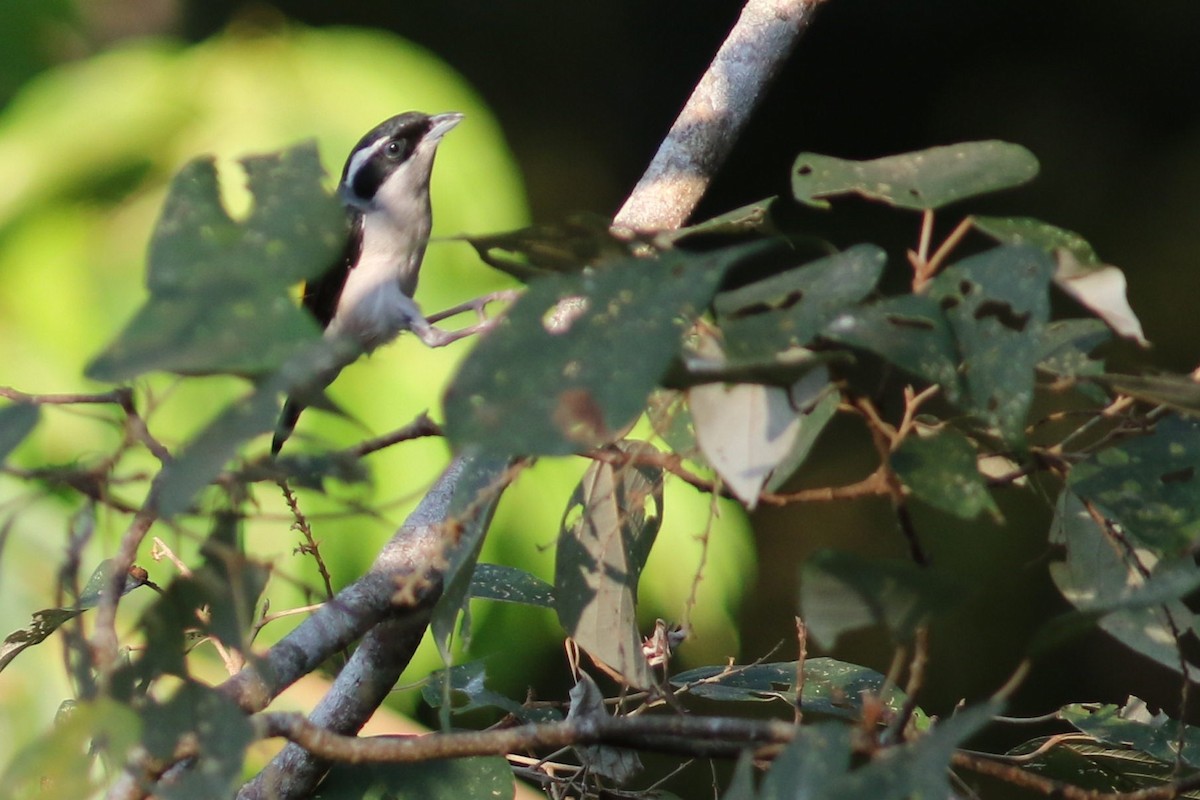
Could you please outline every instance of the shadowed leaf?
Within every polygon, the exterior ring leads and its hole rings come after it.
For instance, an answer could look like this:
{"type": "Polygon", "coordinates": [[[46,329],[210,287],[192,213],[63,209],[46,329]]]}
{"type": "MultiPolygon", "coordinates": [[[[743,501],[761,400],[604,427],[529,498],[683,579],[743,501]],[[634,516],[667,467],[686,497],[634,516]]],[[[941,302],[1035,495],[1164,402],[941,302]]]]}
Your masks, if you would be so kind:
{"type": "Polygon", "coordinates": [[[941,510],[965,519],[973,519],[986,510],[995,519],[999,519],[999,510],[976,466],[976,451],[968,439],[952,429],[946,428],[929,437],[909,436],[891,456],[891,464],[901,480],[918,498],[941,510]]]}
{"type": "MultiPolygon", "coordinates": [[[[596,460],[588,469],[569,502],[557,546],[554,590],[559,619],[566,633],[594,658],[617,672],[629,685],[643,689],[651,685],[651,674],[642,650],[636,615],[637,582],[660,526],[663,512],[662,477],[661,469],[630,464],[616,467],[596,460]]],[[[646,443],[626,442],[621,448],[634,455],[640,452],[658,453],[646,443]]]]}
{"type": "Polygon", "coordinates": [[[510,798],[514,796],[514,780],[511,769],[503,757],[488,756],[471,758],[436,760],[410,764],[355,764],[337,765],[331,769],[313,796],[314,800],[459,800],[466,798],[510,798]]]}

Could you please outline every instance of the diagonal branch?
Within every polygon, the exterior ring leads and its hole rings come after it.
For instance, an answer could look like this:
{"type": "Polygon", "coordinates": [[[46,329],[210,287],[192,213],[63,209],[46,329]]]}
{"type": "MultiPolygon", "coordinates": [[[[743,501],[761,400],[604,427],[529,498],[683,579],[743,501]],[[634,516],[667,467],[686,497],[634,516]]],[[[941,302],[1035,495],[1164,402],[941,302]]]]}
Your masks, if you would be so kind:
{"type": "Polygon", "coordinates": [[[690,216],[728,156],[769,85],[824,0],[747,0],[741,15],[660,146],[649,167],[614,219],[614,227],[640,231],[676,229],[690,216]]]}

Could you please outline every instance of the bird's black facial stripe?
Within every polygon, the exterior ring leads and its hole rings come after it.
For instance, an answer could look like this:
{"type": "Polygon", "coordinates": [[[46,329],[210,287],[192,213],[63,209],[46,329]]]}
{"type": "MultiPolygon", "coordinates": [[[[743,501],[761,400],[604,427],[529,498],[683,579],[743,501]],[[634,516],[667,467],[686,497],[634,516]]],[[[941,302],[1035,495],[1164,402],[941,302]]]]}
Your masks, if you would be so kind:
{"type": "Polygon", "coordinates": [[[353,196],[364,201],[370,201],[389,175],[411,157],[422,139],[430,130],[430,119],[424,115],[404,115],[386,122],[367,135],[358,145],[347,163],[344,178],[353,196]]]}

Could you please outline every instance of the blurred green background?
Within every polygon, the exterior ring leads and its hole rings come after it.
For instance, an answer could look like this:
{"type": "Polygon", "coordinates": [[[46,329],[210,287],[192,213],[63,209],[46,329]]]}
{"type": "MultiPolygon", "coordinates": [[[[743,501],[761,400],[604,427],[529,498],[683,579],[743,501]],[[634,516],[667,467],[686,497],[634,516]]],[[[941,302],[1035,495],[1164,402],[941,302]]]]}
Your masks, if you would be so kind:
{"type": "MultiPolygon", "coordinates": [[[[613,214],[741,8],[731,0],[491,3],[473,0],[350,3],[213,0],[4,0],[0,17],[0,382],[30,391],[82,390],[81,367],[120,327],[141,300],[141,257],[167,178],[191,156],[214,151],[226,160],[316,136],[331,173],[361,132],[400,109],[463,110],[469,117],[444,143],[434,183],[435,235],[488,232],[583,210],[613,214]]],[[[1191,370],[1200,358],[1191,327],[1191,299],[1200,289],[1200,222],[1194,199],[1200,173],[1200,4],[1186,0],[828,0],[704,202],[700,217],[785,191],[790,160],[802,149],[860,159],[967,139],[1001,138],[1027,145],[1043,163],[1039,180],[970,210],[1034,216],[1084,234],[1104,259],[1123,268],[1153,350],[1118,357],[1178,371],[1191,370]]],[[[916,508],[916,521],[936,562],[979,589],[974,599],[936,630],[927,704],[936,712],[994,689],[1020,659],[1031,627],[1063,606],[1045,575],[1047,501],[1014,490],[999,497],[1008,523],[965,530],[928,508],[916,508]]],[[[901,556],[905,549],[885,502],[759,512],[751,540],[735,509],[723,507],[694,621],[700,634],[684,657],[698,663],[760,656],[791,635],[798,563],[820,545],[901,556]]],[[[446,457],[440,442],[407,445],[372,461],[376,488],[340,487],[333,498],[305,497],[310,514],[333,514],[356,502],[388,502],[380,519],[319,517],[318,534],[341,582],[359,573],[446,457]]],[[[405,339],[342,375],[334,395],[372,432],[387,430],[436,405],[441,385],[463,348],[434,354],[405,339]]],[[[1133,661],[1097,635],[1037,668],[1013,711],[1040,713],[1071,700],[1123,701],[1129,691],[1171,707],[1178,688],[1171,675],[1133,661]]],[[[22,511],[0,557],[3,630],[25,625],[32,610],[49,605],[70,504],[3,483],[3,512],[22,511]]],[[[579,465],[546,463],[520,481],[501,512],[488,557],[547,574],[556,525],[579,465]]],[[[480,609],[471,656],[529,654],[517,673],[498,674],[499,689],[515,694],[559,669],[552,618],[506,607],[480,609]]],[[[650,613],[680,619],[709,509],[691,490],[674,488],[666,506],[669,543],[655,551],[660,562],[687,551],[692,562],[653,565],[642,582],[650,613]]],[[[41,729],[66,690],[52,645],[22,656],[0,679],[0,727],[13,732],[41,729]]],[[[844,246],[869,237],[890,250],[897,270],[916,235],[916,219],[850,203],[841,213],[794,212],[794,223],[844,246]]],[[[20,459],[27,464],[100,457],[117,436],[88,413],[51,409],[20,459]]],[[[149,382],[161,404],[152,421],[176,445],[242,388],[230,380],[149,382]]],[[[419,299],[430,310],[500,285],[461,242],[432,245],[419,299]]],[[[315,585],[308,565],[290,554],[295,542],[277,498],[260,491],[263,519],[250,527],[251,548],[280,564],[276,609],[302,597],[287,579],[315,585]]],[[[853,424],[838,423],[825,434],[805,486],[854,481],[872,468],[870,443],[853,424]]],[[[891,653],[878,636],[843,641],[837,655],[884,670],[891,653]]],[[[331,443],[363,436],[356,424],[314,413],[300,433],[331,443]]],[[[187,555],[201,529],[194,525],[158,534],[187,555]]],[[[121,521],[109,518],[92,556],[102,557],[121,521]]]]}

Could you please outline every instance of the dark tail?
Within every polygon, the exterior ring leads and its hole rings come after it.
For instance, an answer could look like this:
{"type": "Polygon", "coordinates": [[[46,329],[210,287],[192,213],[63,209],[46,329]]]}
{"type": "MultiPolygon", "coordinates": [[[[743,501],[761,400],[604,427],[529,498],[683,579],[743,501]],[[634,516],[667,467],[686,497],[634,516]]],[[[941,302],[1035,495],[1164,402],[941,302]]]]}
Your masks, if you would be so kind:
{"type": "Polygon", "coordinates": [[[294,430],[304,406],[289,397],[284,404],[271,445],[271,458],[277,457],[284,443],[294,430]]]}

